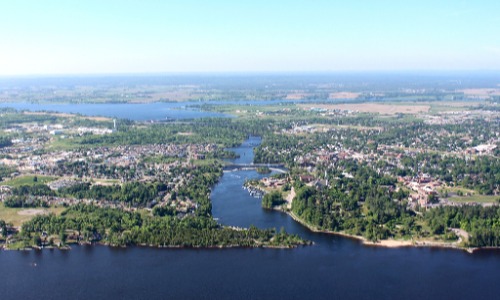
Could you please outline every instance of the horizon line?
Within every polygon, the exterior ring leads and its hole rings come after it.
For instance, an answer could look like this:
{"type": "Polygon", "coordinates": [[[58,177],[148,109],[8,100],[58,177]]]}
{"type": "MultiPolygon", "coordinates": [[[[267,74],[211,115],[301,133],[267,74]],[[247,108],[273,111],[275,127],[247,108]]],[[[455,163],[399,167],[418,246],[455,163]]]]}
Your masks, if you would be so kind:
{"type": "Polygon", "coordinates": [[[95,77],[114,76],[118,77],[123,76],[187,76],[226,75],[311,75],[324,75],[347,74],[399,74],[403,73],[416,74],[424,74],[428,75],[432,74],[455,73],[455,74],[464,73],[500,73],[500,69],[451,69],[396,69],[392,70],[328,70],[322,71],[318,70],[314,71],[231,71],[177,71],[155,72],[120,72],[72,73],[36,73],[14,74],[0,74],[0,79],[13,78],[29,78],[52,77],[95,77]]]}

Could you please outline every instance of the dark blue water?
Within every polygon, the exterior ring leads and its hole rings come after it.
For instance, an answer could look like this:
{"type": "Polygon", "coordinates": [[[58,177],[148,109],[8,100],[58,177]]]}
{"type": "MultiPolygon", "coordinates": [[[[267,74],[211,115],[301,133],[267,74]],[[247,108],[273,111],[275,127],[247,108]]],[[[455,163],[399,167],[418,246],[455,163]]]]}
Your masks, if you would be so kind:
{"type": "MultiPolygon", "coordinates": [[[[0,251],[0,299],[243,299],[497,299],[500,294],[500,251],[482,251],[472,255],[462,251],[424,248],[389,249],[363,246],[357,241],[325,234],[312,233],[282,213],[262,210],[258,199],[252,198],[241,186],[245,179],[262,176],[253,171],[226,172],[220,182],[212,191],[213,215],[222,223],[238,226],[280,227],[314,241],[316,245],[290,249],[232,249],[214,250],[133,248],[119,249],[101,246],[87,247],[75,247],[70,251],[53,250],[22,252],[0,251]]],[[[251,161],[252,151],[251,145],[258,141],[253,139],[237,150],[244,155],[239,162],[251,161]]]]}

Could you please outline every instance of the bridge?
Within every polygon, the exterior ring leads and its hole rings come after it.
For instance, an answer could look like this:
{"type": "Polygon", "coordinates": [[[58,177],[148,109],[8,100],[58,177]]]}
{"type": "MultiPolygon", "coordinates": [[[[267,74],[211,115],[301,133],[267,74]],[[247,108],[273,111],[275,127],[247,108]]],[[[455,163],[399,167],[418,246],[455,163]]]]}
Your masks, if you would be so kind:
{"type": "Polygon", "coordinates": [[[252,164],[254,163],[248,164],[237,164],[229,163],[224,165],[223,170],[225,171],[246,170],[253,170],[262,167],[267,167],[272,171],[274,171],[282,173],[286,173],[287,171],[283,164],[252,164]]]}

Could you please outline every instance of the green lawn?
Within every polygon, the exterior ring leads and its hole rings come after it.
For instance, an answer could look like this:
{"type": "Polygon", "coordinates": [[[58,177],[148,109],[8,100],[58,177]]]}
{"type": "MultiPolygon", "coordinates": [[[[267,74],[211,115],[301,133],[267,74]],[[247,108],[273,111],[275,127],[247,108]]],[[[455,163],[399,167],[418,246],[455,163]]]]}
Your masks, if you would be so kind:
{"type": "Polygon", "coordinates": [[[121,185],[120,180],[116,179],[92,179],[92,180],[95,184],[108,185],[121,185]]]}
{"type": "Polygon", "coordinates": [[[15,187],[23,185],[45,184],[55,180],[58,178],[56,177],[49,176],[33,175],[23,175],[6,181],[0,182],[0,185],[5,185],[15,187]],[[35,176],[37,179],[37,181],[34,180],[35,176]]]}
{"type": "Polygon", "coordinates": [[[437,190],[441,195],[445,191],[449,192],[449,197],[445,198],[446,200],[455,202],[464,203],[468,202],[485,203],[495,203],[500,197],[500,196],[490,195],[479,195],[476,191],[469,189],[461,187],[447,187],[437,190]],[[457,195],[460,191],[464,196],[460,196],[457,195]],[[471,196],[466,196],[464,195],[468,194],[471,196]]]}
{"type": "Polygon", "coordinates": [[[457,196],[446,198],[446,199],[450,201],[463,203],[467,202],[486,203],[496,203],[499,198],[500,200],[500,196],[480,195],[473,195],[471,196],[457,196]]]}
{"type": "Polygon", "coordinates": [[[26,221],[31,219],[36,215],[32,212],[39,211],[45,211],[49,213],[53,213],[59,216],[65,208],[63,207],[36,208],[15,208],[5,207],[3,203],[0,203],[0,219],[1,219],[8,223],[11,223],[15,226],[19,226],[26,221]],[[30,211],[32,213],[26,213],[30,211]]]}
{"type": "Polygon", "coordinates": [[[49,151],[67,150],[71,150],[77,148],[84,148],[87,146],[85,145],[80,145],[75,142],[75,139],[64,138],[56,137],[55,139],[51,141],[46,150],[49,151]]]}
{"type": "Polygon", "coordinates": [[[201,160],[192,160],[191,163],[196,166],[207,166],[216,164],[222,162],[218,159],[205,159],[201,160]]]}

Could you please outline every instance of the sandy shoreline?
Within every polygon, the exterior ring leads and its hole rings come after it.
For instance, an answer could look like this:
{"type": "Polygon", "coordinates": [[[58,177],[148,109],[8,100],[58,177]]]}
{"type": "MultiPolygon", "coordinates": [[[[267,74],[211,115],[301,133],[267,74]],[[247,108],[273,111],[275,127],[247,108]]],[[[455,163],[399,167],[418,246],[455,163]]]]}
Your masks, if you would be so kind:
{"type": "Polygon", "coordinates": [[[331,234],[348,238],[355,239],[361,241],[363,245],[370,246],[390,248],[413,247],[423,247],[444,248],[461,250],[466,251],[469,253],[473,253],[475,251],[483,249],[500,249],[495,247],[478,247],[464,248],[452,243],[441,242],[431,241],[398,240],[390,239],[383,240],[376,242],[372,242],[361,236],[354,235],[345,233],[326,230],[320,230],[315,227],[308,224],[297,216],[291,211],[285,211],[281,210],[286,213],[296,221],[306,227],[310,230],[314,232],[331,234]]]}

